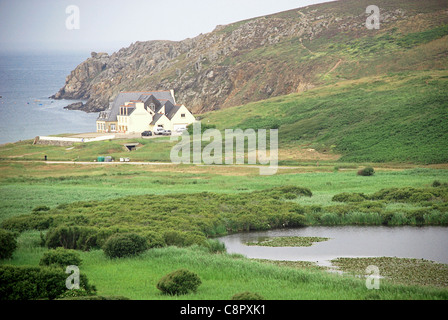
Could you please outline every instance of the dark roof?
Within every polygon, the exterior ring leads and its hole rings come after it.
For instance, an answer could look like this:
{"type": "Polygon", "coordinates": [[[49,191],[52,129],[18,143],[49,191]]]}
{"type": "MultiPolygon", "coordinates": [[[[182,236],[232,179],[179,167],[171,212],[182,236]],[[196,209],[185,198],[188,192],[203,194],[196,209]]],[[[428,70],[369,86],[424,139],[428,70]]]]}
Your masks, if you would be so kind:
{"type": "Polygon", "coordinates": [[[163,115],[164,114],[156,113],[153,117],[153,119],[151,123],[150,124],[150,125],[154,125],[163,115]]]}
{"type": "Polygon", "coordinates": [[[177,112],[180,108],[180,106],[175,105],[168,101],[165,105],[165,115],[171,120],[172,118],[177,112]]]}
{"type": "Polygon", "coordinates": [[[99,114],[98,120],[111,121],[117,121],[117,115],[119,114],[120,106],[124,104],[133,100],[136,101],[141,101],[145,103],[150,101],[151,96],[161,102],[167,100],[174,104],[175,102],[174,98],[170,91],[152,91],[148,92],[120,92],[111,104],[110,102],[109,109],[99,114]]]}

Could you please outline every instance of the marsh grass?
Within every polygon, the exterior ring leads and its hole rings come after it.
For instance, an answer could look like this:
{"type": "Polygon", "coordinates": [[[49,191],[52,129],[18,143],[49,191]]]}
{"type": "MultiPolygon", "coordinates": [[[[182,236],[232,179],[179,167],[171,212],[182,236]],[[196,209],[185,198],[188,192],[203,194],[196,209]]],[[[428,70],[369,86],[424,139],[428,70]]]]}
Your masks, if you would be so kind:
{"type": "Polygon", "coordinates": [[[373,258],[339,258],[332,260],[332,264],[338,267],[343,271],[358,275],[365,275],[366,268],[370,265],[374,265],[378,267],[381,277],[390,282],[409,285],[429,286],[445,288],[448,288],[448,265],[422,259],[417,259],[390,257],[377,257],[373,258]]]}
{"type": "Polygon", "coordinates": [[[329,240],[329,238],[319,237],[310,237],[294,236],[288,237],[278,237],[262,239],[256,242],[249,242],[245,245],[252,246],[258,246],[279,247],[307,247],[311,246],[316,242],[320,242],[329,240]]]}

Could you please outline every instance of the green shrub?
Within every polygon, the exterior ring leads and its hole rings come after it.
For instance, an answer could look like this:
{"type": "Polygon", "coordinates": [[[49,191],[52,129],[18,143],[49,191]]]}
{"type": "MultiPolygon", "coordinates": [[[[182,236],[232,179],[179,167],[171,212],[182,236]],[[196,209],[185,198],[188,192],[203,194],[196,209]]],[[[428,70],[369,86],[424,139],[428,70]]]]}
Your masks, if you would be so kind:
{"type": "Polygon", "coordinates": [[[306,217],[302,214],[291,212],[285,216],[284,226],[287,227],[302,227],[306,225],[306,217]]]}
{"type": "Polygon", "coordinates": [[[381,223],[384,225],[389,225],[392,220],[394,213],[389,211],[385,211],[387,212],[382,212],[380,215],[381,219],[381,223]]]}
{"type": "Polygon", "coordinates": [[[198,287],[202,283],[198,275],[195,273],[185,269],[179,269],[168,274],[161,278],[157,284],[157,289],[161,290],[165,294],[175,295],[179,295],[186,294],[190,292],[196,292],[198,287]]]}
{"type": "Polygon", "coordinates": [[[86,297],[90,295],[89,294],[86,290],[82,289],[72,289],[66,291],[60,295],[59,294],[58,299],[70,300],[72,298],[82,297],[86,297]]]}
{"type": "Polygon", "coordinates": [[[0,259],[8,259],[12,257],[13,253],[17,247],[17,234],[8,230],[0,229],[0,259]]]}
{"type": "Polygon", "coordinates": [[[310,189],[298,186],[283,186],[279,187],[275,187],[264,190],[252,192],[256,195],[262,194],[264,195],[268,195],[274,198],[275,199],[292,199],[296,198],[300,196],[304,196],[311,197],[312,193],[310,189]]]}
{"type": "Polygon", "coordinates": [[[48,248],[62,247],[66,249],[71,249],[88,250],[92,248],[97,247],[97,229],[88,227],[68,226],[62,225],[55,228],[49,230],[46,235],[46,239],[45,243],[48,248]]]}
{"type": "Polygon", "coordinates": [[[34,229],[39,230],[44,230],[49,228],[54,218],[48,216],[33,214],[25,215],[13,217],[8,219],[1,222],[1,227],[5,229],[21,232],[34,229]]]}
{"type": "Polygon", "coordinates": [[[118,258],[139,255],[149,248],[148,247],[147,240],[143,237],[139,235],[132,233],[124,233],[122,234],[118,233],[118,234],[113,235],[107,240],[103,246],[103,250],[108,258],[118,258]]]}
{"type": "Polygon", "coordinates": [[[434,195],[428,192],[419,192],[413,194],[409,197],[409,201],[412,202],[421,202],[433,200],[434,195]]]}
{"type": "Polygon", "coordinates": [[[231,297],[231,300],[264,300],[264,298],[260,295],[259,294],[247,291],[243,292],[241,292],[236,294],[231,297]]]}
{"type": "Polygon", "coordinates": [[[352,193],[342,192],[344,193],[337,194],[333,196],[332,201],[339,202],[360,202],[366,200],[366,196],[362,193],[352,193]]]}
{"type": "MultiPolygon", "coordinates": [[[[66,280],[68,276],[62,268],[47,267],[14,266],[6,265],[0,265],[0,300],[23,300],[46,299],[54,299],[58,297],[68,290],[66,286],[66,280]]],[[[96,290],[95,286],[89,284],[86,276],[80,273],[80,289],[85,291],[90,295],[95,294],[96,290]]]]}
{"type": "Polygon", "coordinates": [[[33,207],[32,213],[36,213],[35,214],[42,212],[45,212],[50,210],[50,207],[43,205],[39,205],[41,206],[38,206],[34,208],[33,207]]]}
{"type": "Polygon", "coordinates": [[[415,224],[418,225],[423,225],[425,222],[425,217],[426,215],[430,215],[431,213],[429,209],[416,209],[418,210],[413,210],[407,213],[408,218],[411,220],[415,221],[415,224]]]}
{"type": "Polygon", "coordinates": [[[375,174],[374,168],[370,167],[366,167],[362,169],[357,172],[358,175],[365,176],[370,176],[374,175],[374,172],[375,174]]]}
{"type": "Polygon", "coordinates": [[[384,210],[382,209],[386,206],[383,203],[375,201],[366,201],[358,203],[357,203],[353,205],[355,210],[357,210],[363,212],[369,213],[373,212],[380,213],[384,210]]]}
{"type": "Polygon", "coordinates": [[[0,268],[0,299],[5,300],[21,300],[44,299],[54,299],[65,291],[67,290],[65,283],[67,276],[63,270],[59,269],[34,267],[12,266],[2,265],[0,268]]]}
{"type": "Polygon", "coordinates": [[[148,248],[155,248],[167,246],[166,245],[163,235],[160,234],[156,232],[152,232],[150,231],[145,234],[145,238],[147,239],[148,244],[148,248]]]}
{"type": "Polygon", "coordinates": [[[71,265],[81,266],[82,261],[79,255],[76,251],[69,249],[65,249],[61,247],[57,247],[59,248],[49,250],[47,253],[46,251],[40,261],[39,265],[44,266],[49,266],[54,265],[62,267],[65,267],[71,265]]]}
{"type": "Polygon", "coordinates": [[[440,181],[436,180],[434,180],[432,184],[432,187],[439,187],[441,185],[440,181]]]}
{"type": "Polygon", "coordinates": [[[185,232],[173,230],[168,230],[163,233],[163,238],[166,245],[169,246],[185,247],[190,246],[196,244],[200,245],[205,243],[206,239],[203,235],[192,232],[185,232]]]}

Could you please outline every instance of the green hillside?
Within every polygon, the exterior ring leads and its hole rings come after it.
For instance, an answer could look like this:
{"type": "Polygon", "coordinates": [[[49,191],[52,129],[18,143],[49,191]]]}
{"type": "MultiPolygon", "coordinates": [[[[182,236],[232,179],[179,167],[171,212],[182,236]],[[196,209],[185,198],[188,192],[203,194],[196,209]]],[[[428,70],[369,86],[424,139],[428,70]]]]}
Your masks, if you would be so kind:
{"type": "Polygon", "coordinates": [[[367,162],[407,162],[427,164],[448,162],[448,71],[405,72],[351,81],[344,81],[302,93],[283,96],[205,114],[202,120],[221,129],[228,128],[254,129],[265,128],[279,128],[279,144],[281,149],[299,150],[305,148],[313,148],[317,151],[342,155],[339,161],[367,162]]]}

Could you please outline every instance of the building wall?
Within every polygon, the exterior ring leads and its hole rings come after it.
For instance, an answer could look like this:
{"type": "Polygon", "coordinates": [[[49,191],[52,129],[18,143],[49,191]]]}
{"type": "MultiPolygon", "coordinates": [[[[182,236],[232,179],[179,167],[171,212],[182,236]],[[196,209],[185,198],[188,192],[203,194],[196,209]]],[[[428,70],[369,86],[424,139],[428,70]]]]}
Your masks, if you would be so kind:
{"type": "Polygon", "coordinates": [[[140,133],[144,131],[146,131],[150,129],[150,124],[152,121],[153,117],[148,111],[144,109],[144,104],[142,103],[136,103],[136,108],[129,117],[128,132],[133,133],[140,133]]]}
{"type": "Polygon", "coordinates": [[[169,130],[174,130],[175,126],[178,125],[183,125],[187,126],[195,121],[195,118],[187,108],[183,105],[182,105],[178,111],[173,117],[171,120],[172,126],[173,127],[169,130]],[[182,115],[186,115],[183,118],[182,115]]]}
{"type": "Polygon", "coordinates": [[[172,130],[172,125],[170,120],[164,115],[163,116],[159,118],[159,119],[155,124],[151,126],[149,130],[153,131],[160,125],[166,130],[172,130]]]}
{"type": "Polygon", "coordinates": [[[117,132],[118,129],[117,122],[97,121],[96,122],[96,132],[108,133],[109,132],[117,132]]]}

